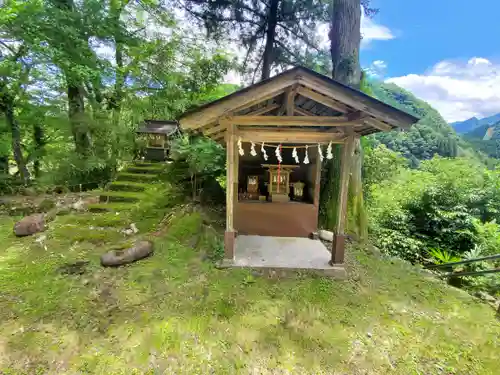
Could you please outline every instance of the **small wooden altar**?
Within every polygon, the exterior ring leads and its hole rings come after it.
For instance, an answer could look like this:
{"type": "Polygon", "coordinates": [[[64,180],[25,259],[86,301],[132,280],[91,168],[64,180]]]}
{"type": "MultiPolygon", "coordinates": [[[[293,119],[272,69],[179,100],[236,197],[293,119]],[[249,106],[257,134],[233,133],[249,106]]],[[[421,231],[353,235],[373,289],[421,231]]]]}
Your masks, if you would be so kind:
{"type": "Polygon", "coordinates": [[[295,165],[265,164],[262,164],[263,167],[268,168],[269,174],[269,190],[270,198],[272,202],[289,202],[290,186],[290,174],[294,169],[299,167],[295,165]]]}

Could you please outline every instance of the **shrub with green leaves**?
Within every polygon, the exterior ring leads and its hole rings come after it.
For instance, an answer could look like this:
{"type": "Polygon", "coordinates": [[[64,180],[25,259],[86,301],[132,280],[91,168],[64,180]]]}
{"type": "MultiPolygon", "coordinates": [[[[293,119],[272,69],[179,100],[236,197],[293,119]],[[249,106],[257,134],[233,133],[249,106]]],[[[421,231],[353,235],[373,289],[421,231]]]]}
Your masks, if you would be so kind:
{"type": "Polygon", "coordinates": [[[225,150],[221,145],[208,138],[200,136],[192,136],[185,135],[172,141],[171,146],[171,157],[175,161],[172,169],[176,171],[175,176],[179,182],[187,182],[192,192],[193,198],[201,191],[205,188],[213,188],[214,184],[222,189],[218,182],[224,180],[220,178],[225,174],[226,164],[225,150]]]}
{"type": "MultiPolygon", "coordinates": [[[[436,248],[452,257],[461,257],[476,246],[481,246],[489,254],[500,252],[499,227],[496,223],[499,219],[499,188],[500,172],[488,170],[475,159],[459,158],[450,159],[436,156],[432,159],[422,162],[420,168],[412,170],[401,166],[394,170],[391,177],[381,176],[377,179],[372,178],[369,187],[369,207],[370,227],[375,243],[384,251],[412,262],[421,262],[429,257],[429,252],[436,248]]],[[[372,167],[371,174],[375,175],[376,168],[372,167]]]]}

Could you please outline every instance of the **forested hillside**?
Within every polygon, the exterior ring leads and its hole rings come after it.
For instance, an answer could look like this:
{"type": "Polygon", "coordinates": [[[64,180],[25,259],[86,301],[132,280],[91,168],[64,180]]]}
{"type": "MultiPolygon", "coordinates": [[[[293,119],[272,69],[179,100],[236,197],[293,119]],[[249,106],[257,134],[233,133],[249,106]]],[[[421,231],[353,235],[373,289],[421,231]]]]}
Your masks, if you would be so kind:
{"type": "Polygon", "coordinates": [[[483,125],[476,128],[472,131],[464,135],[464,139],[469,143],[476,149],[480,151],[489,157],[493,158],[500,159],[500,121],[494,125],[483,125]],[[484,139],[485,135],[490,127],[493,129],[491,139],[484,139]]]}
{"type": "Polygon", "coordinates": [[[421,120],[407,132],[400,132],[382,133],[375,136],[376,140],[386,145],[393,150],[399,152],[409,160],[412,166],[419,166],[419,161],[430,159],[436,154],[447,157],[455,157],[459,152],[459,138],[453,129],[441,116],[438,112],[427,103],[417,98],[409,92],[391,83],[371,82],[370,85],[373,95],[380,100],[395,107],[421,118],[421,120]]]}

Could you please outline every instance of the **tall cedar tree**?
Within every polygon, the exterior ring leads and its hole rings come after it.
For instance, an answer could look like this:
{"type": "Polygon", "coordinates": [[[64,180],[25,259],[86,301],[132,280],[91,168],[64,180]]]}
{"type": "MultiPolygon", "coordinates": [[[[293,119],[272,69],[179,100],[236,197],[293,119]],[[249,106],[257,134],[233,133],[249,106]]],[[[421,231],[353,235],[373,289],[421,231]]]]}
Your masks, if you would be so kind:
{"type": "Polygon", "coordinates": [[[206,29],[208,34],[216,39],[225,36],[235,40],[245,48],[245,57],[243,63],[243,72],[253,74],[252,81],[255,81],[256,73],[261,70],[261,79],[269,78],[273,69],[283,69],[291,65],[304,64],[311,56],[320,53],[319,43],[316,37],[318,24],[328,22],[328,6],[326,2],[319,0],[184,0],[173,4],[180,4],[187,14],[200,22],[206,29]]]}
{"type": "MultiPolygon", "coordinates": [[[[332,62],[332,78],[351,87],[360,89],[362,77],[359,60],[359,51],[361,39],[361,18],[362,4],[368,16],[376,11],[368,7],[370,1],[350,0],[334,0],[331,12],[331,19],[329,37],[332,62]]],[[[362,147],[358,138],[355,144],[355,154],[351,164],[349,191],[349,218],[347,229],[362,238],[366,238],[367,223],[363,200],[361,169],[362,169],[362,147]]],[[[326,206],[327,215],[326,215],[329,226],[339,219],[336,215],[339,174],[338,156],[334,162],[326,168],[328,172],[327,185],[324,194],[326,199],[323,201],[326,206]]]]}

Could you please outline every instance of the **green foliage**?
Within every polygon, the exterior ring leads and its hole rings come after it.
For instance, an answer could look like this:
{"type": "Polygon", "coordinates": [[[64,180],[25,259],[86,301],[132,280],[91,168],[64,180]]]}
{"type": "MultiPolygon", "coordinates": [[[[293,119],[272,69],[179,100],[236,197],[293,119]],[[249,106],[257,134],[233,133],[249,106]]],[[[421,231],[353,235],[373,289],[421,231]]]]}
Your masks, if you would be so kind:
{"type": "Polygon", "coordinates": [[[408,231],[402,230],[398,230],[382,227],[373,231],[375,241],[378,247],[387,254],[396,257],[406,260],[412,263],[417,263],[425,261],[425,252],[421,251],[426,247],[424,243],[418,239],[410,237],[408,231]]]}
{"type": "Polygon", "coordinates": [[[223,147],[209,138],[201,136],[192,136],[184,135],[171,142],[171,156],[175,163],[173,168],[182,171],[175,176],[180,181],[189,181],[191,186],[193,197],[196,197],[198,191],[208,186],[210,182],[218,181],[225,182],[225,180],[221,179],[226,167],[226,154],[223,147]]]}
{"type": "Polygon", "coordinates": [[[454,256],[461,256],[476,246],[480,246],[493,252],[498,243],[498,226],[495,221],[499,219],[498,183],[500,179],[499,171],[490,171],[475,160],[462,158],[450,159],[436,157],[422,163],[420,169],[412,170],[400,166],[393,175],[379,182],[372,182],[369,187],[370,197],[369,202],[370,226],[376,242],[383,250],[393,255],[397,255],[412,262],[419,262],[424,260],[431,249],[438,248],[454,256]]]}
{"type": "Polygon", "coordinates": [[[495,221],[485,222],[475,219],[473,222],[476,247],[483,255],[492,255],[500,253],[500,225],[495,221]]]}
{"type": "Polygon", "coordinates": [[[322,174],[320,192],[320,202],[319,213],[320,225],[325,228],[334,228],[337,221],[337,215],[338,197],[340,186],[339,182],[340,180],[340,160],[342,148],[338,145],[334,145],[332,148],[333,159],[329,160],[327,159],[322,168],[322,174]]]}
{"type": "Polygon", "coordinates": [[[408,160],[402,156],[400,154],[389,149],[385,145],[381,144],[375,147],[364,147],[365,150],[363,162],[363,179],[365,186],[371,186],[375,184],[389,179],[401,171],[401,169],[408,165],[408,160]]]}
{"type": "Polygon", "coordinates": [[[427,103],[417,98],[409,92],[391,83],[371,82],[370,86],[374,96],[378,99],[397,108],[419,117],[421,120],[408,131],[402,132],[398,132],[380,133],[374,136],[377,141],[384,144],[389,148],[400,153],[409,160],[412,167],[417,167],[422,160],[431,159],[435,154],[446,157],[454,157],[460,154],[461,151],[458,137],[452,128],[441,116],[438,112],[427,103]]]}
{"type": "Polygon", "coordinates": [[[446,263],[457,262],[461,260],[461,258],[453,255],[446,251],[438,248],[433,248],[428,251],[429,255],[436,264],[442,264],[446,263]]]}
{"type": "Polygon", "coordinates": [[[0,20],[0,175],[9,173],[6,163],[13,155],[22,175],[26,163],[26,173],[39,172],[42,177],[38,183],[83,184],[92,182],[105,183],[122,163],[134,157],[138,148],[134,143],[134,131],[144,119],[174,119],[187,109],[233,91],[234,85],[220,85],[222,78],[234,64],[231,57],[196,38],[177,24],[174,14],[155,1],[143,1],[140,5],[126,0],[108,1],[88,0],[34,1],[8,0],[3,3],[0,20]],[[12,109],[13,117],[1,116],[7,109],[12,109]]]}
{"type": "Polygon", "coordinates": [[[191,175],[199,174],[216,175],[221,173],[225,168],[225,150],[221,145],[208,138],[199,136],[191,137],[185,135],[176,139],[171,143],[172,151],[172,158],[176,161],[182,161],[187,163],[189,171],[191,175]]]}
{"type": "MultiPolygon", "coordinates": [[[[480,291],[484,291],[494,296],[495,295],[500,296],[500,273],[495,273],[493,274],[479,275],[463,277],[462,280],[462,286],[474,292],[480,291]]],[[[458,271],[473,272],[477,272],[492,269],[499,266],[498,262],[486,261],[474,262],[457,268],[458,271]]],[[[487,255],[498,254],[498,247],[492,252],[485,251],[484,243],[480,243],[463,255],[463,260],[471,260],[483,257],[487,255]]],[[[500,227],[494,223],[485,223],[485,225],[493,229],[493,234],[488,235],[480,234],[480,237],[488,242],[494,242],[496,237],[497,240],[500,227]]]]}

